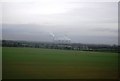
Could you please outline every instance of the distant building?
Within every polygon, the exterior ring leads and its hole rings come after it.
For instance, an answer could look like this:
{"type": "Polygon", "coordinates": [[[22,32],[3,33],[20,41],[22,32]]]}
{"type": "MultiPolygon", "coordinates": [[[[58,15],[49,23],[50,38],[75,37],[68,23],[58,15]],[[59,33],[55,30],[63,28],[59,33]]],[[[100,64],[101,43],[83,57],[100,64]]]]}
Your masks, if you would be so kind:
{"type": "Polygon", "coordinates": [[[69,38],[65,37],[60,37],[55,39],[54,38],[54,43],[61,44],[70,44],[71,42],[71,40],[69,38]]]}

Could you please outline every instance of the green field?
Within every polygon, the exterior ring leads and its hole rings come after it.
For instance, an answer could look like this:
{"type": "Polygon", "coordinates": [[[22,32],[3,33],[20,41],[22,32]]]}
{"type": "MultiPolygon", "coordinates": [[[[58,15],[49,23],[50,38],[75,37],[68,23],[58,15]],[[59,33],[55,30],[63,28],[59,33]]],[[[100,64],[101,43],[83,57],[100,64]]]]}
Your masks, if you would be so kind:
{"type": "Polygon", "coordinates": [[[64,50],[49,49],[33,48],[15,48],[3,47],[3,54],[2,52],[3,60],[3,79],[117,79],[118,69],[118,64],[117,59],[118,61],[117,53],[95,52],[82,51],[64,50]]]}

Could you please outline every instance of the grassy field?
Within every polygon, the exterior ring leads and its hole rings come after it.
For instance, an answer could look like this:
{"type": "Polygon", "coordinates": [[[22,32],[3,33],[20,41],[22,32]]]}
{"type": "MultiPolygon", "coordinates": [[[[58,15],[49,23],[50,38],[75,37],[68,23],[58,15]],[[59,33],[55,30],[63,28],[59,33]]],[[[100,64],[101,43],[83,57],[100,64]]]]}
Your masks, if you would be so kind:
{"type": "Polygon", "coordinates": [[[0,80],[2,80],[2,47],[0,45],[0,80]]]}
{"type": "Polygon", "coordinates": [[[117,58],[117,53],[113,53],[95,52],[82,51],[64,50],[49,49],[33,48],[15,48],[3,47],[3,79],[116,79],[118,75],[117,76],[118,70],[117,58]]]}

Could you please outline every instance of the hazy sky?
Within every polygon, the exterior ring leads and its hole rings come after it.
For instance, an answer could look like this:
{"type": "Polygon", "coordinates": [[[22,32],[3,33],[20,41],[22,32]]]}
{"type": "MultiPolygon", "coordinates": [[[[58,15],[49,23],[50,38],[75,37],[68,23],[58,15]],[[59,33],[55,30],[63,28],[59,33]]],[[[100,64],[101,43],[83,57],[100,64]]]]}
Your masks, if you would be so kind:
{"type": "Polygon", "coordinates": [[[52,37],[50,34],[50,33],[54,33],[56,37],[63,36],[65,35],[66,36],[73,42],[88,43],[107,44],[117,44],[118,40],[118,3],[116,2],[79,2],[79,0],[41,0],[38,2],[13,2],[15,3],[6,2],[2,4],[2,14],[3,32],[3,39],[18,40],[23,40],[42,41],[52,41],[52,37]]]}

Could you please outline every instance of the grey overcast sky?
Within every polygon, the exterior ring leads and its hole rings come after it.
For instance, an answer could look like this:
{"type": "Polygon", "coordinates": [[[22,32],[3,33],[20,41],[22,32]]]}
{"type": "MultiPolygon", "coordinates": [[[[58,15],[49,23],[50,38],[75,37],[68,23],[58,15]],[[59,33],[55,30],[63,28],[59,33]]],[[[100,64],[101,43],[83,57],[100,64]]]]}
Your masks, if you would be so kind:
{"type": "Polygon", "coordinates": [[[2,17],[3,29],[2,27],[3,33],[3,39],[12,40],[21,40],[40,41],[52,41],[52,37],[51,37],[50,33],[54,33],[56,37],[62,36],[65,35],[73,42],[85,43],[100,44],[117,44],[118,42],[118,3],[116,2],[81,2],[78,0],[41,0],[38,2],[4,2],[2,5],[2,17]]]}

